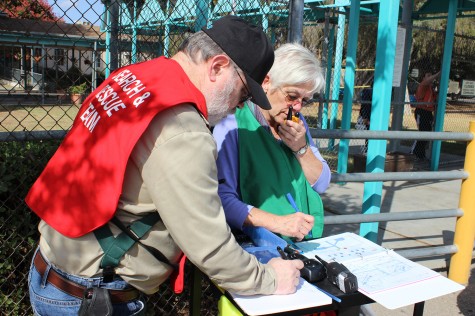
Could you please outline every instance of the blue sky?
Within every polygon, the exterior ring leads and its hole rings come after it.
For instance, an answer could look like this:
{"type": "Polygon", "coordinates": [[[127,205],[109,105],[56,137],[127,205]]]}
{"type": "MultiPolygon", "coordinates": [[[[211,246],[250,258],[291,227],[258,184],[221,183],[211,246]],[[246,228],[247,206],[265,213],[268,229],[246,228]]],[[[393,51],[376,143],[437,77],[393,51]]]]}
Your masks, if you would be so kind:
{"type": "Polygon", "coordinates": [[[100,17],[103,11],[103,5],[100,0],[48,0],[48,2],[52,7],[53,11],[58,17],[62,17],[66,23],[73,23],[79,21],[88,21],[95,25],[100,25],[100,17]]]}

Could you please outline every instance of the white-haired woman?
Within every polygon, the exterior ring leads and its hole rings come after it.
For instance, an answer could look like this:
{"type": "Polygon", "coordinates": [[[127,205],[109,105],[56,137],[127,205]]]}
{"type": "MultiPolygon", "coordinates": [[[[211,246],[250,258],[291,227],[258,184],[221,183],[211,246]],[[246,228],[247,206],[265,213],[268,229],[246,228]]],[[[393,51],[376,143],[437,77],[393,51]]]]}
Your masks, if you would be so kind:
{"type": "Polygon", "coordinates": [[[272,106],[271,110],[263,110],[249,101],[234,114],[227,117],[214,127],[213,133],[218,145],[218,167],[219,191],[228,223],[233,228],[242,229],[247,225],[264,227],[284,237],[298,240],[321,237],[323,229],[323,207],[319,194],[325,191],[329,185],[331,173],[327,163],[322,157],[310,135],[306,121],[300,112],[323,86],[323,76],[318,60],[310,51],[298,44],[284,44],[275,51],[275,61],[262,85],[272,106]]]}

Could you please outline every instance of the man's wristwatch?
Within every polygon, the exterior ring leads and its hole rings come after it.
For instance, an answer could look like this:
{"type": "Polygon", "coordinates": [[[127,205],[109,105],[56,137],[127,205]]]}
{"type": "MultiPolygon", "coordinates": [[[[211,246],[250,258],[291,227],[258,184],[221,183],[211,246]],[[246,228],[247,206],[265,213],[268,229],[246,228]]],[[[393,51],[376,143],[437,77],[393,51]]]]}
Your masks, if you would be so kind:
{"type": "Polygon", "coordinates": [[[306,145],[301,148],[297,151],[293,151],[293,154],[296,155],[301,156],[305,154],[309,146],[307,143],[306,145]]]}

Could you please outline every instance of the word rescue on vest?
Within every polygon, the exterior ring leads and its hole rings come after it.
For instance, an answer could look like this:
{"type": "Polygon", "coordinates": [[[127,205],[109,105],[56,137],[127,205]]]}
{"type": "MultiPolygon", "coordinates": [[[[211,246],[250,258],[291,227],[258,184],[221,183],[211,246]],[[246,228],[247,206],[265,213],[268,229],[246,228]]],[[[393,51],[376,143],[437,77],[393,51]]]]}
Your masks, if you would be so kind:
{"type": "Polygon", "coordinates": [[[120,91],[116,91],[109,85],[107,85],[97,93],[80,118],[86,128],[92,133],[101,118],[101,114],[98,113],[101,109],[110,117],[116,112],[127,107],[123,100],[125,97],[129,100],[128,104],[132,104],[137,108],[148,98],[152,95],[149,91],[143,92],[147,87],[128,69],[124,70],[111,78],[118,84],[121,89],[120,91]]]}

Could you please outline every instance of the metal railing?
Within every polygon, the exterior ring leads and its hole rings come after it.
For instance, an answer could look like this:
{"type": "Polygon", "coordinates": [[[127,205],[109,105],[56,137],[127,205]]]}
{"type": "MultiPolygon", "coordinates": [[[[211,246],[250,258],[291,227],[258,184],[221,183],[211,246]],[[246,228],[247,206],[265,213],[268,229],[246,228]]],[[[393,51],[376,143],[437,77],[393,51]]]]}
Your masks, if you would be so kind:
{"type": "Polygon", "coordinates": [[[34,89],[38,90],[39,89],[42,82],[43,78],[42,74],[37,73],[14,68],[13,70],[12,68],[12,76],[11,80],[17,82],[19,86],[23,87],[30,86],[34,89]]]}

